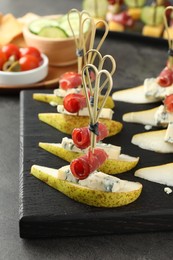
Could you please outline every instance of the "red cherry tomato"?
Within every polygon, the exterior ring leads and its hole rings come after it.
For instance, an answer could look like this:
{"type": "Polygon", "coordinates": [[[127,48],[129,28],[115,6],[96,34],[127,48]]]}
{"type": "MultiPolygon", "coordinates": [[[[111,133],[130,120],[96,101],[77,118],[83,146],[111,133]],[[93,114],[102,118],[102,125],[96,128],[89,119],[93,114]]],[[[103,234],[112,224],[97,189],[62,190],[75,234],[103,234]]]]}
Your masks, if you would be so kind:
{"type": "MultiPolygon", "coordinates": [[[[85,149],[85,148],[89,147],[90,143],[90,131],[88,127],[83,127],[81,128],[75,128],[72,133],[72,138],[74,143],[77,147],[81,149],[85,149]]],[[[97,139],[96,137],[97,142],[104,139],[106,137],[107,137],[109,132],[107,128],[103,123],[99,123],[98,126],[98,132],[97,139]]]]}
{"type": "Polygon", "coordinates": [[[170,95],[165,97],[164,103],[168,112],[173,112],[173,94],[170,95]]]}
{"type": "Polygon", "coordinates": [[[0,50],[0,70],[2,70],[3,64],[7,61],[7,57],[6,57],[5,53],[0,50]]]}
{"type": "Polygon", "coordinates": [[[25,71],[34,69],[38,67],[39,67],[40,64],[39,59],[31,55],[27,55],[25,56],[24,56],[19,59],[19,63],[21,67],[21,71],[25,71]]]}
{"type": "Polygon", "coordinates": [[[6,44],[8,45],[4,45],[2,48],[2,52],[5,53],[5,54],[8,60],[11,56],[14,56],[16,61],[17,60],[20,58],[20,54],[19,47],[13,44],[6,44]]]}
{"type": "Polygon", "coordinates": [[[70,94],[66,95],[64,99],[63,100],[63,104],[66,110],[71,113],[75,113],[79,111],[79,110],[84,108],[85,106],[86,108],[86,97],[82,94],[76,93],[72,93],[74,94],[70,94]]]}
{"type": "Polygon", "coordinates": [[[121,24],[125,26],[132,27],[134,25],[134,21],[130,15],[125,11],[117,14],[114,14],[112,20],[113,18],[113,21],[121,24]]]}
{"type": "Polygon", "coordinates": [[[80,74],[75,72],[67,72],[63,74],[62,74],[60,78],[59,83],[60,88],[64,89],[65,90],[69,89],[70,88],[75,88],[79,87],[82,83],[82,78],[80,74]]]}
{"type": "Polygon", "coordinates": [[[70,168],[72,173],[76,178],[81,180],[87,178],[89,175],[91,173],[98,169],[105,161],[108,157],[107,153],[102,149],[98,148],[95,148],[93,152],[90,149],[86,155],[85,153],[85,155],[73,160],[70,165],[70,168]]]}
{"type": "Polygon", "coordinates": [[[169,68],[166,66],[161,72],[159,76],[157,77],[157,81],[160,86],[162,87],[166,87],[170,86],[173,82],[173,70],[170,68],[169,68]]]}
{"type": "Polygon", "coordinates": [[[26,56],[27,55],[31,55],[36,57],[37,58],[41,61],[42,59],[40,51],[36,48],[31,46],[30,47],[20,48],[20,57],[26,56]]]}

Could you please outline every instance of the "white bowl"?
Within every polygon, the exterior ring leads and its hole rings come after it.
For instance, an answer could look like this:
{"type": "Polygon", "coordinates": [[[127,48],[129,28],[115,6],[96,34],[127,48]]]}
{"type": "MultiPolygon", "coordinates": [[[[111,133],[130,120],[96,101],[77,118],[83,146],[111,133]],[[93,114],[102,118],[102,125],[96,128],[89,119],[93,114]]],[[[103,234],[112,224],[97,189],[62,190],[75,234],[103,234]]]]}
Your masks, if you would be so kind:
{"type": "Polygon", "coordinates": [[[0,85],[12,86],[16,86],[32,84],[38,82],[42,80],[47,76],[48,72],[48,66],[49,62],[48,58],[45,54],[41,54],[42,58],[42,64],[37,68],[31,70],[18,72],[12,72],[0,71],[0,85]]]}

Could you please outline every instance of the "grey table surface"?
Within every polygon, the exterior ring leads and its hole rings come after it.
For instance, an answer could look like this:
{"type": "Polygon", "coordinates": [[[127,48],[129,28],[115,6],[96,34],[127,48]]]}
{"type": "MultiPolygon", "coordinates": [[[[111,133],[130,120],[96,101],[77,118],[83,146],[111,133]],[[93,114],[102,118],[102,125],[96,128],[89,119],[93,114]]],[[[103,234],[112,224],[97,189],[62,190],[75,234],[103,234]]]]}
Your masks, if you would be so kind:
{"type": "MultiPolygon", "coordinates": [[[[19,236],[18,220],[19,190],[19,125],[19,95],[13,95],[9,93],[8,95],[0,94],[0,182],[0,259],[4,260],[51,259],[108,259],[113,259],[124,260],[128,259],[137,260],[151,259],[164,260],[173,259],[173,232],[161,232],[136,234],[110,235],[91,237],[79,237],[62,238],[42,240],[22,240],[19,236]]],[[[51,0],[48,1],[44,0],[31,1],[25,0],[0,0],[0,12],[5,13],[11,12],[16,16],[21,16],[28,12],[34,12],[41,15],[67,12],[71,8],[81,8],[81,0],[65,0],[61,1],[51,0]]],[[[117,48],[117,60],[124,60],[123,66],[128,66],[128,57],[124,57],[119,53],[117,48]]],[[[123,69],[117,73],[117,82],[123,85],[123,69]]],[[[140,66],[143,68],[143,73],[147,72],[145,65],[139,57],[140,66]]],[[[139,82],[139,75],[134,76],[132,72],[132,77],[135,83],[139,82]]],[[[153,58],[153,64],[158,60],[155,55],[153,58]]],[[[154,65],[151,71],[151,75],[154,70],[154,65]]],[[[115,47],[119,48],[119,42],[115,47]]],[[[112,40],[111,44],[115,44],[112,40]]],[[[126,47],[126,42],[123,46],[126,47]]],[[[131,48],[133,52],[133,45],[131,48]]],[[[145,54],[147,55],[147,49],[145,54]]],[[[164,55],[162,51],[163,59],[164,55]]],[[[128,68],[132,70],[134,68],[128,68]]]]}

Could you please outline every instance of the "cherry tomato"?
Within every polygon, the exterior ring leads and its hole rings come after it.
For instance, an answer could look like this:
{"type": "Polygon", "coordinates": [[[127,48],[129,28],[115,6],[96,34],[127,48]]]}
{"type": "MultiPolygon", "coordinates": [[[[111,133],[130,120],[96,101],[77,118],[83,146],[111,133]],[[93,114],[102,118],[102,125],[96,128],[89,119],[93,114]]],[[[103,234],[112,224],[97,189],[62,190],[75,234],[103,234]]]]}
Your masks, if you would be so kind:
{"type": "Polygon", "coordinates": [[[85,106],[86,108],[86,97],[82,94],[76,93],[72,93],[74,94],[69,94],[65,96],[63,100],[63,104],[66,110],[71,113],[75,113],[79,111],[79,110],[84,108],[85,106]]]}
{"type": "Polygon", "coordinates": [[[4,45],[2,48],[2,52],[5,53],[5,54],[7,58],[7,60],[12,56],[14,56],[16,61],[17,60],[20,58],[20,54],[19,47],[13,44],[6,44],[8,45],[4,45]]]}
{"type": "Polygon", "coordinates": [[[173,94],[170,95],[165,97],[164,103],[168,112],[173,112],[173,94]]]}
{"type": "Polygon", "coordinates": [[[60,78],[59,83],[60,88],[64,89],[65,90],[69,89],[70,88],[75,88],[79,87],[82,83],[82,78],[80,74],[75,72],[67,72],[63,74],[62,74],[60,78]]]}
{"type": "Polygon", "coordinates": [[[161,72],[159,76],[157,77],[157,81],[160,86],[162,87],[166,87],[170,86],[173,82],[173,70],[170,68],[169,68],[166,66],[161,72]]]}
{"type": "Polygon", "coordinates": [[[27,56],[24,56],[19,59],[19,63],[21,67],[21,71],[25,71],[34,69],[38,67],[39,67],[40,64],[39,59],[34,56],[30,55],[25,55],[27,56]]]}
{"type": "Polygon", "coordinates": [[[27,55],[31,55],[36,57],[37,58],[41,61],[42,59],[40,51],[36,48],[31,46],[30,47],[20,48],[20,57],[26,56],[27,55]]]}
{"type": "Polygon", "coordinates": [[[98,148],[95,148],[93,152],[90,150],[89,149],[88,153],[82,156],[75,159],[71,162],[70,167],[72,173],[76,178],[81,180],[87,178],[89,175],[91,173],[98,169],[105,161],[108,157],[107,153],[102,149],[98,148]]]}
{"type": "Polygon", "coordinates": [[[0,70],[2,70],[3,65],[7,60],[7,58],[4,52],[3,53],[1,49],[0,52],[0,70]]]}

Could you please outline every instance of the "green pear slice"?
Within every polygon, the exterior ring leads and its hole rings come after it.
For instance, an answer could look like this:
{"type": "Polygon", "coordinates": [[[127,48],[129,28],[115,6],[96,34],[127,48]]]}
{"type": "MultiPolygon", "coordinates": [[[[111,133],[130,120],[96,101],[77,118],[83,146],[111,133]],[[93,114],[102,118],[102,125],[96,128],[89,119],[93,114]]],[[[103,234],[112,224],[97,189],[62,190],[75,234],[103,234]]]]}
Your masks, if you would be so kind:
{"type": "Polygon", "coordinates": [[[158,99],[152,98],[148,98],[145,96],[144,87],[143,85],[137,87],[121,90],[114,92],[112,96],[113,100],[118,101],[127,102],[137,104],[142,104],[153,103],[158,102],[158,99]]]}
{"type": "MultiPolygon", "coordinates": [[[[139,160],[139,157],[133,157],[128,155],[122,154],[121,153],[118,159],[107,159],[105,163],[99,168],[99,170],[107,174],[116,174],[125,172],[130,170],[136,166],[139,160]]],[[[39,147],[69,162],[70,162],[80,156],[83,155],[82,150],[81,153],[67,150],[63,148],[62,147],[60,143],[47,143],[39,142],[39,147]]]]}
{"type": "Polygon", "coordinates": [[[60,105],[64,104],[63,103],[63,98],[59,96],[57,96],[54,94],[37,93],[36,93],[33,94],[33,99],[39,101],[51,104],[60,105]]]}
{"type": "MultiPolygon", "coordinates": [[[[58,96],[54,94],[40,93],[34,93],[33,95],[33,99],[39,101],[43,102],[48,103],[51,105],[62,105],[63,103],[63,97],[58,96]]],[[[108,96],[108,97],[104,106],[106,108],[108,108],[113,109],[115,104],[114,103],[114,102],[111,96],[108,96]]],[[[101,104],[104,96],[102,95],[100,95],[99,98],[99,104],[101,104]]]]}
{"type": "Polygon", "coordinates": [[[145,179],[149,181],[158,183],[170,186],[173,186],[173,163],[167,163],[169,164],[165,164],[157,166],[147,167],[139,169],[135,172],[135,176],[145,179]]]}
{"type": "Polygon", "coordinates": [[[158,124],[156,120],[155,119],[155,115],[158,110],[159,107],[157,107],[152,109],[140,111],[134,112],[130,112],[123,115],[123,121],[127,122],[136,123],[142,124],[145,125],[157,126],[158,124]]]}
{"type": "MultiPolygon", "coordinates": [[[[82,181],[80,181],[80,184],[69,181],[64,179],[65,175],[61,167],[59,170],[42,166],[37,165],[33,165],[31,169],[31,174],[37,178],[45,183],[61,192],[70,198],[78,202],[97,207],[107,207],[107,208],[123,206],[133,202],[140,196],[142,190],[142,186],[139,182],[135,182],[123,180],[121,180],[115,177],[111,176],[105,174],[107,181],[109,181],[109,178],[115,178],[114,181],[111,179],[115,184],[115,191],[109,192],[111,191],[104,191],[84,186],[81,185],[82,181]]],[[[84,183],[86,183],[86,178],[84,183]]],[[[98,185],[100,184],[102,183],[98,183],[98,185]]]]}
{"type": "Polygon", "coordinates": [[[149,150],[160,153],[173,153],[173,144],[169,143],[164,141],[165,133],[166,135],[166,130],[156,130],[158,131],[153,131],[141,133],[134,135],[131,142],[136,145],[143,149],[149,150]]]}
{"type": "MultiPolygon", "coordinates": [[[[78,116],[68,115],[57,113],[40,113],[38,116],[40,120],[49,125],[64,133],[68,134],[72,134],[73,129],[82,127],[90,125],[89,124],[89,117],[87,116],[78,116]]],[[[106,125],[109,131],[109,136],[112,136],[118,133],[122,130],[122,125],[120,122],[108,119],[100,118],[99,121],[100,122],[106,125]]]]}

